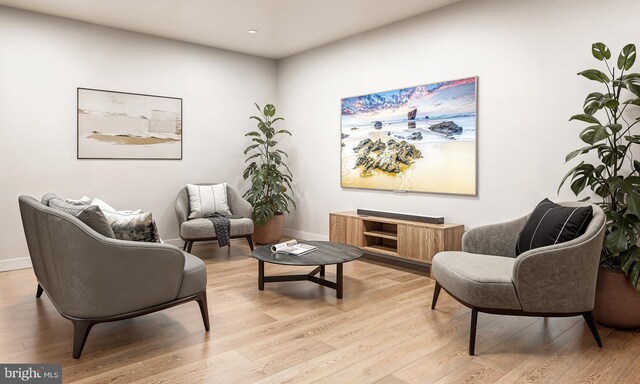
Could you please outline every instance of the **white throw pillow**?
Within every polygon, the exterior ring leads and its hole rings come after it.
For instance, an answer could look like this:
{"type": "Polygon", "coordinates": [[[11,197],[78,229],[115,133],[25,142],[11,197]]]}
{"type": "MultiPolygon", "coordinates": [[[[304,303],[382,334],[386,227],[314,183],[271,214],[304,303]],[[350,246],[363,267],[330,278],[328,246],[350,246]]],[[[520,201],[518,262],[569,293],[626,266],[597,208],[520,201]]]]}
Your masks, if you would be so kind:
{"type": "Polygon", "coordinates": [[[117,210],[105,202],[98,198],[94,198],[91,202],[90,204],[93,205],[100,207],[103,212],[117,212],[117,210]]]}
{"type": "Polygon", "coordinates": [[[190,213],[188,218],[191,219],[210,216],[216,213],[224,215],[231,215],[227,200],[227,183],[220,183],[222,184],[208,185],[196,185],[188,184],[187,188],[189,196],[190,206],[190,213]]]}

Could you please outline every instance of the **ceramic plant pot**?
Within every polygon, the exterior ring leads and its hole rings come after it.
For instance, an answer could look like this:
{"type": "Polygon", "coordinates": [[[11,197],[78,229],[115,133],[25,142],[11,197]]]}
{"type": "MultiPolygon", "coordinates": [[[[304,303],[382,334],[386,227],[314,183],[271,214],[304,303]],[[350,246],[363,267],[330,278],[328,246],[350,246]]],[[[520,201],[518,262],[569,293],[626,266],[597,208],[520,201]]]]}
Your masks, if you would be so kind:
{"type": "Polygon", "coordinates": [[[280,241],[283,235],[284,225],[284,214],[276,214],[271,220],[261,227],[255,226],[253,235],[253,239],[256,243],[261,244],[266,244],[275,243],[280,241]]]}
{"type": "Polygon", "coordinates": [[[594,314],[596,321],[601,324],[617,328],[623,328],[627,329],[640,327],[640,294],[632,286],[623,272],[619,270],[615,270],[600,268],[598,273],[594,314]]]}

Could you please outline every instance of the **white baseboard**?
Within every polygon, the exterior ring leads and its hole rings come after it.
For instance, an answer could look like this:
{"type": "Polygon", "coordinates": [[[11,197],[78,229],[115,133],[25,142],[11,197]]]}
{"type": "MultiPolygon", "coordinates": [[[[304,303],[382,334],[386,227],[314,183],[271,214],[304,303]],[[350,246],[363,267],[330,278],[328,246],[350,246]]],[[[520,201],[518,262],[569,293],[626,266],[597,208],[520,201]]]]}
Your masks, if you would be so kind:
{"type": "Polygon", "coordinates": [[[288,228],[284,228],[284,234],[287,236],[302,240],[315,241],[328,241],[329,237],[325,235],[322,235],[314,233],[306,232],[288,228]]]}
{"type": "Polygon", "coordinates": [[[25,257],[21,258],[17,258],[4,260],[0,260],[0,272],[16,270],[21,269],[31,268],[32,266],[30,257],[25,257]]]}

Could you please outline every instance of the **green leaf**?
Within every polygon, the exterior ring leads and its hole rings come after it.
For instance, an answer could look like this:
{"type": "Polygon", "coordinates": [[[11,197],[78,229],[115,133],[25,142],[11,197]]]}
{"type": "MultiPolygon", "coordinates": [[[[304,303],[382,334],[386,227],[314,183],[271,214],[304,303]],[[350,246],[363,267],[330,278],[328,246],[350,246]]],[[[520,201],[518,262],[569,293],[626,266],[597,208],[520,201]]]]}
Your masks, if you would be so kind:
{"type": "Polygon", "coordinates": [[[261,153],[257,153],[249,157],[245,160],[245,163],[250,160],[257,157],[262,156],[262,154],[261,153]]]}
{"type": "Polygon", "coordinates": [[[268,105],[265,105],[263,112],[264,115],[268,117],[272,117],[274,116],[276,111],[275,107],[271,104],[266,104],[268,105]]]}
{"type": "Polygon", "coordinates": [[[632,176],[624,179],[620,181],[620,187],[618,191],[619,195],[626,203],[628,210],[636,216],[640,216],[640,177],[636,176],[632,176]]]}
{"type": "Polygon", "coordinates": [[[598,92],[594,92],[587,95],[587,97],[585,99],[584,105],[588,105],[587,104],[595,101],[598,102],[604,96],[602,93],[598,92]]]}
{"type": "Polygon", "coordinates": [[[572,182],[570,187],[576,196],[580,194],[584,189],[589,181],[589,177],[585,175],[577,178],[572,182]]]}
{"type": "Polygon", "coordinates": [[[591,115],[587,114],[579,114],[572,116],[569,120],[569,121],[576,120],[582,121],[595,124],[601,125],[600,121],[596,118],[591,115]]]}
{"type": "Polygon", "coordinates": [[[595,143],[608,138],[610,135],[606,129],[606,128],[600,125],[593,125],[586,128],[580,133],[580,137],[585,143],[593,145],[595,143]]]}
{"type": "Polygon", "coordinates": [[[578,73],[578,75],[580,75],[591,80],[593,80],[602,83],[606,83],[610,82],[610,80],[607,75],[600,71],[595,69],[589,69],[578,73]]]}
{"type": "Polygon", "coordinates": [[[605,241],[605,245],[612,253],[617,254],[625,250],[629,242],[628,237],[631,230],[627,227],[616,227],[614,230],[607,234],[605,241]]]}
{"type": "Polygon", "coordinates": [[[619,56],[617,64],[618,69],[623,70],[629,70],[633,65],[635,61],[636,57],[636,48],[634,44],[627,44],[622,50],[619,56]]]}
{"type": "Polygon", "coordinates": [[[592,115],[596,113],[601,107],[600,107],[598,102],[592,102],[584,106],[584,110],[585,114],[592,115]]]}
{"type": "Polygon", "coordinates": [[[279,149],[276,149],[277,152],[284,155],[286,157],[288,157],[288,154],[283,151],[279,149]]]}
{"type": "Polygon", "coordinates": [[[292,136],[292,133],[289,131],[285,129],[282,129],[277,131],[278,134],[283,133],[285,133],[291,136],[292,136]]]}
{"type": "Polygon", "coordinates": [[[618,107],[620,103],[615,98],[605,97],[600,100],[599,104],[599,108],[606,107],[610,109],[614,109],[618,107]]]}
{"type": "Polygon", "coordinates": [[[253,131],[251,132],[250,132],[244,135],[247,136],[253,136],[260,137],[260,133],[253,131]]]}
{"type": "Polygon", "coordinates": [[[640,86],[636,84],[629,84],[627,88],[630,92],[632,92],[635,96],[640,97],[640,86]]]}
{"type": "Polygon", "coordinates": [[[245,155],[250,151],[258,147],[260,145],[258,144],[253,144],[249,146],[244,150],[244,153],[245,155]]]}
{"type": "Polygon", "coordinates": [[[599,42],[592,44],[592,55],[597,59],[601,61],[605,59],[610,59],[611,57],[611,53],[607,46],[603,43],[602,42],[599,42]]]}
{"type": "Polygon", "coordinates": [[[614,134],[615,134],[622,130],[622,126],[621,124],[611,123],[612,124],[607,124],[606,127],[609,128],[613,135],[614,134]]]}
{"type": "Polygon", "coordinates": [[[581,154],[585,154],[595,148],[597,148],[601,145],[597,145],[595,146],[586,146],[573,151],[568,154],[565,159],[565,163],[571,160],[581,154]]]}

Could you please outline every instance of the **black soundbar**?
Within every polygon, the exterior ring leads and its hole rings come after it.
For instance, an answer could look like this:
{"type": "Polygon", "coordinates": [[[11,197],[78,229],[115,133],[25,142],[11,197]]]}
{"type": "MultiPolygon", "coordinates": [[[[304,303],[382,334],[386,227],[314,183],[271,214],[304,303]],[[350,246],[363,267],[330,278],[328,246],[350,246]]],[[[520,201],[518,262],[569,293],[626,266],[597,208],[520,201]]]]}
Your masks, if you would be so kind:
{"type": "Polygon", "coordinates": [[[379,211],[363,209],[357,209],[357,214],[362,215],[380,217],[394,219],[412,221],[435,224],[444,224],[444,217],[424,216],[415,215],[399,213],[391,212],[379,211]]]}

